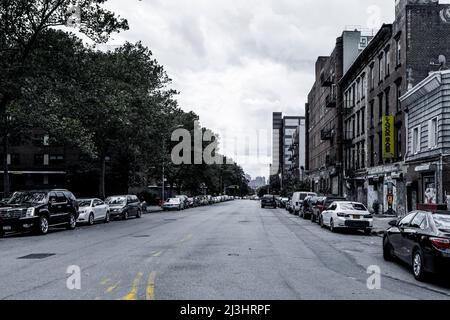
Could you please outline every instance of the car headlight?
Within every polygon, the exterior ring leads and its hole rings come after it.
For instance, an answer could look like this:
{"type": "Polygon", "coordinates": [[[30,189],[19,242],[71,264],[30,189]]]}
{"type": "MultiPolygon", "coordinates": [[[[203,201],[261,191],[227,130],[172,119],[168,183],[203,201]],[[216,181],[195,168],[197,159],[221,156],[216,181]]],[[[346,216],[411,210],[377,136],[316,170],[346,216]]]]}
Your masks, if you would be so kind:
{"type": "Polygon", "coordinates": [[[35,208],[28,208],[26,213],[26,217],[34,217],[35,215],[35,208]]]}

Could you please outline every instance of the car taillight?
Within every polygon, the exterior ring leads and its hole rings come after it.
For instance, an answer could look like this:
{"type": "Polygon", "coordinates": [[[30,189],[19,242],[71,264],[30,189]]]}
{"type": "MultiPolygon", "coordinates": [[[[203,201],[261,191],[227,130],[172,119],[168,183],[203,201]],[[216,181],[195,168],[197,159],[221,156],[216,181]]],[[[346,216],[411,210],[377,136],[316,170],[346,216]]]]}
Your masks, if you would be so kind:
{"type": "Polygon", "coordinates": [[[431,243],[437,248],[440,249],[450,249],[450,239],[440,238],[430,238],[431,243]]]}
{"type": "Polygon", "coordinates": [[[344,213],[337,213],[337,216],[340,217],[347,217],[348,215],[344,213]]]}

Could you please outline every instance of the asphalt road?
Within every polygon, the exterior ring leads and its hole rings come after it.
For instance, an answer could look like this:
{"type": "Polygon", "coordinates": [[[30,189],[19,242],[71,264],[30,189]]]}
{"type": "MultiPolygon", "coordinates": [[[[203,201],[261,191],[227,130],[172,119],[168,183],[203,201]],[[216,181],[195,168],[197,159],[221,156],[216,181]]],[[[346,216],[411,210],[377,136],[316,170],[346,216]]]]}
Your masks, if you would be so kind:
{"type": "Polygon", "coordinates": [[[142,299],[201,299],[250,300],[309,299],[450,299],[450,287],[447,280],[433,279],[427,283],[416,282],[407,268],[397,263],[387,263],[383,261],[381,249],[381,238],[357,233],[334,234],[312,223],[293,216],[280,209],[261,209],[258,202],[248,201],[236,201],[178,212],[148,214],[141,218],[83,227],[73,231],[53,230],[48,236],[12,235],[0,240],[0,299],[87,299],[91,300],[142,299]],[[66,284],[68,278],[67,267],[76,265],[81,269],[81,289],[69,290],[66,284]],[[374,265],[379,267],[382,273],[380,290],[369,290],[366,283],[369,276],[367,268],[374,265]],[[54,254],[42,259],[18,259],[31,254],[54,254]]]}

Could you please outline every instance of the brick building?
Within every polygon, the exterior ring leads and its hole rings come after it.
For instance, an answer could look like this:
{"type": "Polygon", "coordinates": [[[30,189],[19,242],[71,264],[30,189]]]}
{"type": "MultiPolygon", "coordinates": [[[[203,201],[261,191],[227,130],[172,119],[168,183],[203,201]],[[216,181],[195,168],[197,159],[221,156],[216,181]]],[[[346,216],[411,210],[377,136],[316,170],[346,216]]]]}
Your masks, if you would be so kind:
{"type": "Polygon", "coordinates": [[[307,143],[306,172],[312,191],[325,194],[342,194],[343,157],[342,153],[343,133],[342,123],[343,107],[343,100],[341,91],[338,82],[370,40],[371,36],[365,35],[357,31],[344,31],[341,37],[337,38],[335,47],[330,56],[323,56],[318,58],[315,67],[315,82],[308,96],[308,101],[305,107],[306,113],[306,139],[307,143]]]}
{"type": "Polygon", "coordinates": [[[344,109],[344,146],[343,150],[345,167],[344,181],[345,193],[349,198],[366,203],[370,208],[375,201],[381,204],[382,212],[392,210],[401,215],[406,214],[406,204],[407,182],[405,177],[406,169],[404,162],[406,146],[405,111],[399,101],[400,96],[427,77],[429,72],[437,69],[431,62],[436,61],[441,54],[450,56],[450,19],[446,19],[448,5],[441,5],[435,0],[424,1],[398,0],[396,4],[396,17],[393,24],[385,24],[366,48],[359,56],[339,83],[343,93],[344,109]],[[383,139],[383,120],[390,116],[394,121],[392,136],[394,148],[392,153],[385,152],[386,143],[383,139]]]}

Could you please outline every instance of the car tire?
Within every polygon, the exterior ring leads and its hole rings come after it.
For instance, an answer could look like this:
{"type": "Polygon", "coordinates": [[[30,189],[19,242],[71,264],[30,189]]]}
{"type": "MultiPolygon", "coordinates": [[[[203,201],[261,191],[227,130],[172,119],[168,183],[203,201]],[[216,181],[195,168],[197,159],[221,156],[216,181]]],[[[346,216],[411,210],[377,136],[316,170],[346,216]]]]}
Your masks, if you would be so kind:
{"type": "Polygon", "coordinates": [[[420,281],[424,281],[426,278],[426,274],[424,268],[423,257],[422,253],[420,249],[416,249],[413,254],[412,263],[412,268],[413,274],[416,280],[420,281]]]}
{"type": "Polygon", "coordinates": [[[334,226],[334,222],[332,218],[330,221],[330,230],[332,233],[336,233],[337,231],[336,227],[334,226]]]}
{"type": "Polygon", "coordinates": [[[371,235],[372,231],[372,229],[365,229],[364,232],[364,234],[368,236],[371,235]]]}
{"type": "Polygon", "coordinates": [[[38,223],[36,227],[36,233],[40,235],[46,235],[48,232],[49,228],[49,224],[48,217],[46,216],[40,216],[38,223]]]}
{"type": "Polygon", "coordinates": [[[0,238],[3,238],[5,236],[5,232],[2,230],[0,230],[0,238]]]}
{"type": "Polygon", "coordinates": [[[129,216],[128,211],[125,211],[122,215],[122,220],[128,220],[129,218],[129,216]]]}
{"type": "Polygon", "coordinates": [[[311,214],[311,218],[310,216],[311,220],[311,222],[314,223],[316,222],[316,218],[314,214],[311,214]]]}
{"type": "Polygon", "coordinates": [[[107,212],[104,220],[104,223],[109,223],[110,221],[110,214],[111,213],[107,212]]]}
{"type": "Polygon", "coordinates": [[[139,219],[142,217],[142,211],[140,210],[139,209],[136,215],[136,218],[139,219]]]}
{"type": "Polygon", "coordinates": [[[94,225],[94,214],[92,213],[90,213],[88,220],[88,225],[90,226],[94,225]]]}
{"type": "Polygon", "coordinates": [[[321,216],[319,216],[319,224],[321,228],[325,228],[325,226],[323,222],[323,217],[321,216]]]}
{"type": "Polygon", "coordinates": [[[70,230],[74,230],[76,227],[76,219],[74,214],[70,214],[68,223],[67,224],[67,229],[70,230]]]}
{"type": "Polygon", "coordinates": [[[392,245],[389,242],[386,237],[385,237],[383,241],[383,257],[385,261],[389,261],[389,262],[394,260],[393,251],[392,245]]]}

